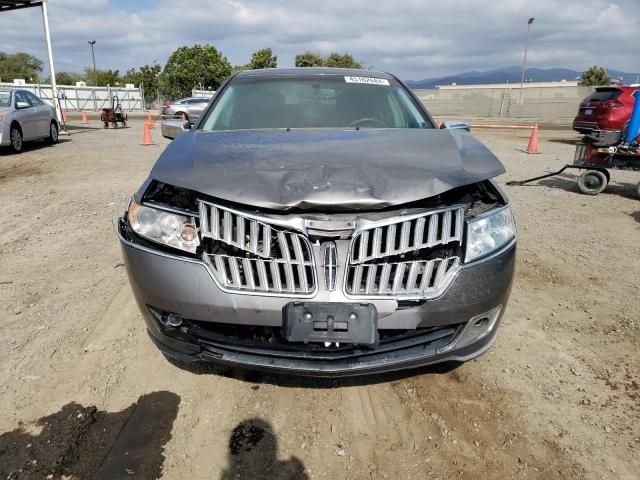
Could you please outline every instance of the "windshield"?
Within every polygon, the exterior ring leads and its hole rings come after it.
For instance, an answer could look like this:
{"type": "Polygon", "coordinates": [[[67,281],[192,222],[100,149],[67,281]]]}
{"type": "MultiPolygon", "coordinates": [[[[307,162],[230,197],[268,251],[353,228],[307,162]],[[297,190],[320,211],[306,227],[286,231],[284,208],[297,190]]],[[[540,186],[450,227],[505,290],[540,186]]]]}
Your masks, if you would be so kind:
{"type": "Polygon", "coordinates": [[[599,101],[614,100],[618,98],[622,92],[618,89],[598,89],[585,99],[585,101],[599,101]]]}
{"type": "Polygon", "coordinates": [[[10,106],[10,103],[11,95],[10,91],[0,91],[0,107],[6,107],[10,106]]]}
{"type": "Polygon", "coordinates": [[[215,130],[294,128],[433,128],[431,121],[418,107],[403,86],[395,80],[361,76],[348,76],[333,74],[316,74],[318,75],[240,76],[232,80],[205,119],[201,128],[206,131],[215,130]]]}

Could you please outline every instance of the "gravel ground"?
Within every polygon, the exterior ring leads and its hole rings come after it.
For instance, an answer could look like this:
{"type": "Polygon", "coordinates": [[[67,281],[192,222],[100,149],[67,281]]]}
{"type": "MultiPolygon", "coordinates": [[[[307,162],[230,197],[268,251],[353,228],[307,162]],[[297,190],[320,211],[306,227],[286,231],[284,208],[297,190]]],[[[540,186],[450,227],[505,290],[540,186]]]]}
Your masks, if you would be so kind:
{"type": "MultiPolygon", "coordinates": [[[[139,186],[167,142],[154,130],[157,146],[141,147],[142,123],[134,120],[125,131],[77,127],[55,147],[34,145],[21,155],[0,154],[0,407],[0,478],[164,478],[168,479],[287,478],[375,479],[384,478],[538,478],[637,479],[640,468],[640,261],[640,204],[633,190],[640,176],[628,172],[616,173],[606,192],[594,198],[578,194],[573,173],[521,187],[504,187],[511,198],[518,221],[520,243],[516,282],[496,346],[482,357],[450,371],[428,370],[348,381],[313,381],[258,374],[221,374],[215,370],[185,371],[167,361],[149,340],[128,285],[111,219],[122,211],[130,194],[139,186]]],[[[475,132],[504,161],[508,172],[497,180],[501,184],[555,169],[573,159],[573,131],[541,131],[541,155],[526,155],[527,132],[475,132]]]]}

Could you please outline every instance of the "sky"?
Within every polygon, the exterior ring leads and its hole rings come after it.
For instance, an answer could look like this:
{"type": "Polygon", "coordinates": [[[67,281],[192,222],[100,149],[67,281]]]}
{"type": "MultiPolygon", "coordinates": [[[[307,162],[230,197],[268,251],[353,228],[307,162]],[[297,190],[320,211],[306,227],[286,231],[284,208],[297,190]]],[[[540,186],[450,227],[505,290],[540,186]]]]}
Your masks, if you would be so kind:
{"type": "MultiPolygon", "coordinates": [[[[487,70],[521,64],[528,19],[534,17],[529,44],[528,65],[541,68],[560,67],[582,70],[594,64],[628,72],[640,72],[640,57],[634,47],[640,43],[640,0],[434,0],[113,0],[48,0],[51,32],[56,71],[81,71],[92,63],[88,40],[96,40],[96,68],[118,69],[123,72],[130,68],[157,62],[163,65],[170,54],[179,46],[208,43],[214,45],[235,65],[247,64],[253,51],[271,46],[281,67],[293,66],[295,54],[309,50],[325,53],[334,51],[351,53],[368,67],[391,72],[406,80],[429,78],[473,70],[487,70]]],[[[47,63],[40,8],[0,13],[0,51],[11,53],[22,51],[35,55],[47,63]]],[[[44,77],[50,75],[45,65],[44,77]]]]}

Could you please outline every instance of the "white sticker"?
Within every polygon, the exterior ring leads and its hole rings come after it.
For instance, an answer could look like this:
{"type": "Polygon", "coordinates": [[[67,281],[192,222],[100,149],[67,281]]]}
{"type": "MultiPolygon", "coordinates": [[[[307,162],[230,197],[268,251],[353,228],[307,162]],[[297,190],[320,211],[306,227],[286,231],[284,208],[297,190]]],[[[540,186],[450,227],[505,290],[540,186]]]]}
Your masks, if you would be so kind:
{"type": "Polygon", "coordinates": [[[353,76],[345,76],[344,78],[346,83],[368,84],[390,86],[390,82],[386,79],[369,77],[353,76]]]}

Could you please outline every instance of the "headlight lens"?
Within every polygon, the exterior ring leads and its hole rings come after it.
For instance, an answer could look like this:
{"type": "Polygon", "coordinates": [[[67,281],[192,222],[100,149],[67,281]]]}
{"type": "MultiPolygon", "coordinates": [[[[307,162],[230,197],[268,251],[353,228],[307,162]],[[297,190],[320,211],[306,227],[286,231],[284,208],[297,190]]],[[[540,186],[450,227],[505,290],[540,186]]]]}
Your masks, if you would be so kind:
{"type": "Polygon", "coordinates": [[[465,261],[469,262],[484,256],[501,247],[510,241],[516,235],[516,228],[514,219],[510,207],[504,207],[494,212],[476,219],[469,221],[467,225],[467,237],[465,261]]]}
{"type": "Polygon", "coordinates": [[[131,202],[128,213],[128,217],[129,223],[134,232],[143,237],[152,241],[183,250],[188,252],[195,253],[199,243],[195,221],[194,217],[188,216],[140,205],[135,202],[131,202]]]}

